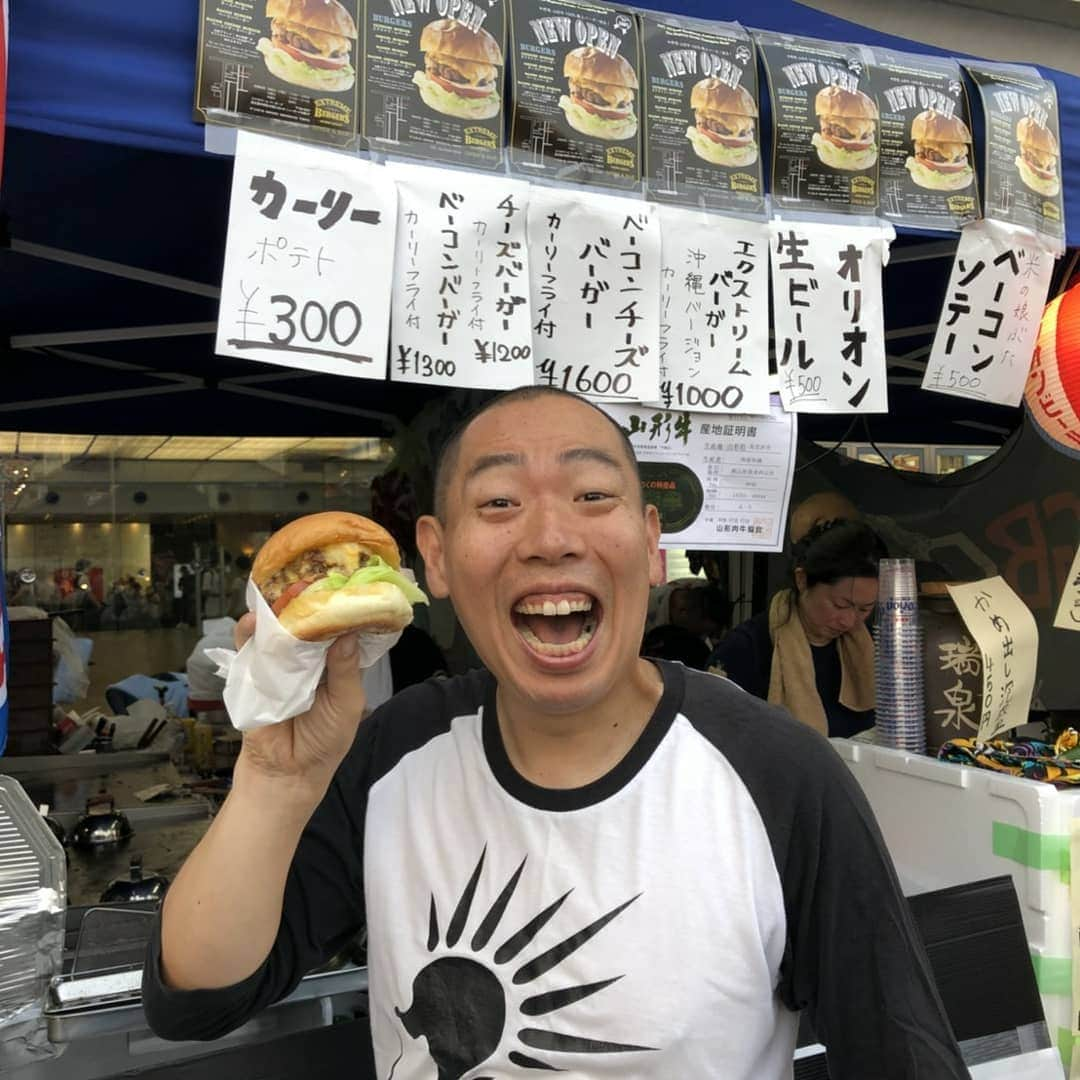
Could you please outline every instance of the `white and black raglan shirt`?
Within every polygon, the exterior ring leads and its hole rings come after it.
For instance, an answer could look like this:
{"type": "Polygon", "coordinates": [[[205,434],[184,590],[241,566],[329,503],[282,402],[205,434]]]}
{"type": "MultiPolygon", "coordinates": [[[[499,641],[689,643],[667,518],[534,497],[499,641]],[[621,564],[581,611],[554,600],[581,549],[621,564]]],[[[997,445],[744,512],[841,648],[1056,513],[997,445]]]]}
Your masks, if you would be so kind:
{"type": "Polygon", "coordinates": [[[791,1076],[799,1010],[805,1009],[828,1052],[832,1080],[959,1080],[967,1075],[872,813],[848,770],[823,738],[723,679],[664,663],[662,700],[635,746],[611,772],[579,790],[537,788],[514,771],[500,739],[493,678],[484,672],[426,683],[399,694],[361,727],[357,741],[303,835],[289,876],[279,935],[263,967],[240,985],[215,991],[174,992],[160,980],[160,935],[152,942],[144,983],[144,1006],[152,1028],[171,1038],[216,1038],[291,991],[302,975],[331,956],[367,922],[372,1037],[379,1080],[493,1080],[554,1071],[573,1078],[772,1080],[791,1076]]]}

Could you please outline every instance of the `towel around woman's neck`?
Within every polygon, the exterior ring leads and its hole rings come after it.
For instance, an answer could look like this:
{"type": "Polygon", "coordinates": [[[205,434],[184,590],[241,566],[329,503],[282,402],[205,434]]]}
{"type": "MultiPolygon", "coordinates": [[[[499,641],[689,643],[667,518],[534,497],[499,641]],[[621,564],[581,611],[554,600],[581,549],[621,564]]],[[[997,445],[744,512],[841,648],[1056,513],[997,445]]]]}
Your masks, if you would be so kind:
{"type": "MultiPolygon", "coordinates": [[[[769,608],[769,630],[773,645],[768,701],[787,708],[795,718],[823,734],[828,735],[828,719],[816,685],[813,657],[804,626],[795,606],[797,602],[792,590],[782,590],[774,596],[769,608]]],[[[865,625],[861,624],[836,640],[843,674],[839,702],[855,712],[867,711],[875,707],[874,650],[872,638],[865,625]]]]}

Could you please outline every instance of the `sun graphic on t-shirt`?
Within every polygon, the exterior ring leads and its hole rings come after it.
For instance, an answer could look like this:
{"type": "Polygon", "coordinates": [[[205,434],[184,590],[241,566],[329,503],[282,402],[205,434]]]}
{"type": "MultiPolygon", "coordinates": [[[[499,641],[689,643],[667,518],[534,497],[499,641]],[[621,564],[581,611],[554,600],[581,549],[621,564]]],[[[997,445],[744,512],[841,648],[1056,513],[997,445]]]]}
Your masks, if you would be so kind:
{"type": "MultiPolygon", "coordinates": [[[[475,955],[485,954],[486,964],[472,956],[446,955],[433,960],[421,969],[413,981],[411,1005],[394,1010],[411,1039],[425,1038],[439,1080],[458,1080],[489,1059],[502,1041],[507,1024],[507,995],[503,983],[525,988],[549,973],[557,974],[558,966],[628,908],[638,897],[627,900],[552,947],[533,955],[525,952],[571,894],[569,890],[496,945],[493,940],[525,869],[524,858],[467,940],[466,950],[475,955]],[[495,970],[513,964],[499,975],[495,970]]],[[[606,1041],[557,1030],[558,1020],[535,1021],[545,1026],[531,1026],[525,1018],[553,1018],[558,1011],[604,990],[623,977],[618,975],[595,982],[543,989],[521,1001],[515,1037],[521,1048],[508,1052],[509,1063],[525,1069],[559,1071],[558,1054],[616,1054],[652,1051],[653,1047],[606,1041]]],[[[426,951],[433,953],[440,947],[455,950],[466,931],[486,854],[485,847],[442,935],[435,897],[431,897],[426,951]]],[[[474,1080],[490,1080],[494,1078],[477,1076],[474,1080]]]]}

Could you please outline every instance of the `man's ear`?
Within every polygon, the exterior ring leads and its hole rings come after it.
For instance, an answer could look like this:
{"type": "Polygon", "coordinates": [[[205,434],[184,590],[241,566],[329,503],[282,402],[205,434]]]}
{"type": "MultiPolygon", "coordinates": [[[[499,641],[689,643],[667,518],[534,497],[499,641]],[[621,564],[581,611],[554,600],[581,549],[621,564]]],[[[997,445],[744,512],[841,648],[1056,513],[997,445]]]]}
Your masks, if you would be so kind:
{"type": "Polygon", "coordinates": [[[425,582],[429,592],[438,599],[444,599],[450,594],[445,569],[444,537],[442,524],[435,516],[425,515],[418,519],[416,526],[416,543],[424,562],[425,582]]]}
{"type": "Polygon", "coordinates": [[[794,573],[794,577],[796,586],[796,590],[799,595],[803,594],[807,588],[807,581],[806,572],[803,567],[797,567],[794,573]]]}
{"type": "Polygon", "coordinates": [[[649,582],[651,586],[663,585],[665,576],[659,546],[661,527],[658,513],[655,506],[647,503],[644,509],[646,529],[649,547],[649,582]]]}

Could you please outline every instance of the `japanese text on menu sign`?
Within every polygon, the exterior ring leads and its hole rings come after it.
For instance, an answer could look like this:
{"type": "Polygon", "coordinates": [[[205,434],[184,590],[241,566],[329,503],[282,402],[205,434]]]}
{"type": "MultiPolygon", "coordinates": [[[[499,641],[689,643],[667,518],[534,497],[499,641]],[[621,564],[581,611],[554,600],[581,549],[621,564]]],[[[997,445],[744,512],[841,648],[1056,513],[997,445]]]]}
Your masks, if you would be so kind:
{"type": "Polygon", "coordinates": [[[988,220],[964,227],[946,290],[944,310],[940,318],[922,384],[923,389],[984,401],[1016,406],[1022,397],[1051,280],[1054,257],[1031,232],[988,220]]]}
{"type": "Polygon", "coordinates": [[[242,131],[238,135],[215,352],[320,372],[370,378],[385,377],[397,210],[397,191],[387,171],[379,167],[342,154],[242,131]]]}
{"type": "Polygon", "coordinates": [[[771,552],[782,550],[795,461],[797,425],[795,415],[783,412],[775,397],[766,416],[717,415],[652,409],[647,406],[607,405],[603,406],[628,434],[638,458],[644,498],[657,507],[661,522],[661,547],[771,552]]]}
{"type": "Polygon", "coordinates": [[[776,220],[771,223],[771,257],[773,274],[775,351],[784,408],[794,412],[879,413],[887,411],[887,393],[882,294],[882,271],[894,233],[891,226],[850,226],[776,220]]]}
{"type": "Polygon", "coordinates": [[[399,196],[395,302],[392,320],[390,370],[392,380],[441,385],[507,389],[533,381],[526,218],[530,194],[529,185],[518,181],[415,166],[394,165],[387,168],[397,180],[399,196]]]}
{"type": "Polygon", "coordinates": [[[662,229],[662,253],[660,325],[660,402],[664,408],[685,408],[705,412],[765,414],[769,411],[768,368],[768,228],[765,223],[731,219],[663,205],[660,209],[662,229]]]}
{"type": "Polygon", "coordinates": [[[621,198],[559,189],[532,188],[528,214],[535,382],[602,399],[657,400],[659,393],[659,328],[661,245],[659,219],[656,205],[621,198]]]}
{"type": "Polygon", "coordinates": [[[1034,689],[1038,648],[1038,631],[1032,612],[1000,576],[960,586],[949,586],[948,591],[966,625],[982,652],[983,666],[983,690],[982,709],[977,738],[983,741],[997,738],[1004,732],[1028,722],[1028,714],[1034,689]]]}
{"type": "Polygon", "coordinates": [[[1055,616],[1053,624],[1054,628],[1080,631],[1080,546],[1077,551],[1067,577],[1066,583],[1055,616]]]}

